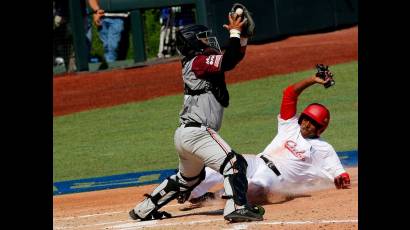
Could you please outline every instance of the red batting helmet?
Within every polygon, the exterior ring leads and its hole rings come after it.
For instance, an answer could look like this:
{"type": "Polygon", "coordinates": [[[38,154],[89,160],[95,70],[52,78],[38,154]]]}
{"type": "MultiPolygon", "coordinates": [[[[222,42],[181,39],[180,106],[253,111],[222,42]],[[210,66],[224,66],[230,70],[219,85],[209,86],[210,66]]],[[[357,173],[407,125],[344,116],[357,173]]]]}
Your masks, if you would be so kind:
{"type": "Polygon", "coordinates": [[[312,103],[305,108],[301,114],[299,118],[298,123],[301,124],[301,122],[304,116],[306,116],[310,118],[320,125],[320,127],[318,130],[317,135],[319,136],[327,127],[329,123],[330,119],[330,113],[328,109],[325,106],[318,103],[312,103]]]}

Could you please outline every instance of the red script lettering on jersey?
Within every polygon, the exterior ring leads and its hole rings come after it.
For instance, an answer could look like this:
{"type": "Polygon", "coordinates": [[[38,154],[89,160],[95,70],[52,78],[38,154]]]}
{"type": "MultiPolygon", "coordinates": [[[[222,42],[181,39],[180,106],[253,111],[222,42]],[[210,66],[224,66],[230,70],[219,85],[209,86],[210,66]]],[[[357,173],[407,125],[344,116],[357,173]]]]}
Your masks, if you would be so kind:
{"type": "Polygon", "coordinates": [[[305,150],[300,151],[296,150],[297,143],[296,143],[293,141],[289,140],[285,142],[285,147],[295,156],[303,161],[305,160],[305,156],[304,158],[303,153],[305,153],[305,150]]]}

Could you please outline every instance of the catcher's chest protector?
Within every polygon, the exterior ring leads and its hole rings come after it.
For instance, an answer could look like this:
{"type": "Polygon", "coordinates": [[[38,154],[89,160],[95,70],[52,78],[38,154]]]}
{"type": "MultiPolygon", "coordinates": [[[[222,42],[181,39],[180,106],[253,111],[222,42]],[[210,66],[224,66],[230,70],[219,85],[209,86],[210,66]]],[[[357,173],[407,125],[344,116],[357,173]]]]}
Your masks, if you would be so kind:
{"type": "MultiPolygon", "coordinates": [[[[185,83],[184,86],[184,94],[193,96],[194,95],[198,95],[203,94],[209,91],[213,94],[218,102],[224,107],[228,107],[229,103],[229,92],[228,92],[225,80],[225,76],[223,72],[216,72],[209,76],[203,79],[198,79],[192,71],[192,65],[195,64],[191,62],[190,65],[184,67],[186,71],[185,72],[183,78],[185,83]]],[[[206,68],[210,68],[205,65],[198,64],[194,67],[197,69],[206,68]]],[[[218,55],[212,55],[207,58],[211,59],[218,55]]]]}

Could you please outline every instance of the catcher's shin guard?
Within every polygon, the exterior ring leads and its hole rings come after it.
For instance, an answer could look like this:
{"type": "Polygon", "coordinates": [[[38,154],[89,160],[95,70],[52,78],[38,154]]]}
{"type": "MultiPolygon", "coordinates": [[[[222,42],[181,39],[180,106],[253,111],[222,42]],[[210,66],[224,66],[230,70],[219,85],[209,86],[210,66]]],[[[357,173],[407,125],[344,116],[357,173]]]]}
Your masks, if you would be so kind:
{"type": "Polygon", "coordinates": [[[227,204],[224,211],[224,216],[236,210],[238,205],[241,208],[247,204],[247,196],[248,182],[246,177],[247,163],[245,159],[242,155],[238,154],[232,150],[227,156],[220,168],[220,173],[224,175],[224,183],[225,193],[221,198],[228,199],[227,204]]]}
{"type": "Polygon", "coordinates": [[[184,202],[188,199],[191,192],[205,177],[205,172],[204,167],[199,176],[190,178],[182,176],[182,174],[178,172],[178,174],[170,176],[159,185],[150,195],[146,194],[146,198],[140,203],[136,205],[134,209],[130,211],[130,217],[135,220],[139,219],[142,221],[146,220],[159,219],[172,216],[169,213],[157,211],[162,207],[177,197],[178,202],[184,202]]]}
{"type": "Polygon", "coordinates": [[[190,184],[190,186],[185,188],[187,189],[183,191],[180,191],[177,197],[178,203],[183,203],[188,200],[193,189],[197,186],[204,180],[206,175],[205,168],[205,166],[201,171],[199,175],[194,177],[187,177],[183,176],[180,172],[179,174],[182,178],[182,179],[190,184]]]}

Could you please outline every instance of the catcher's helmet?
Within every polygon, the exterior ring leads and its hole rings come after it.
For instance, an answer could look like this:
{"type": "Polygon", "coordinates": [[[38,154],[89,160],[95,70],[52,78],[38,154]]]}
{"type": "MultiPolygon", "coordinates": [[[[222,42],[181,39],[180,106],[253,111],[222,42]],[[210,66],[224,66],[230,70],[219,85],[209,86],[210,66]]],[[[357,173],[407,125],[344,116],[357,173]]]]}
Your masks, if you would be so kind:
{"type": "Polygon", "coordinates": [[[330,119],[330,113],[328,109],[325,106],[318,103],[312,103],[305,108],[301,114],[299,118],[298,123],[301,124],[302,119],[306,116],[313,120],[315,122],[320,126],[318,129],[317,133],[318,137],[327,127],[329,123],[330,119]]]}
{"type": "Polygon", "coordinates": [[[220,52],[219,44],[216,37],[212,37],[208,36],[211,32],[207,26],[196,24],[191,24],[193,25],[188,25],[177,31],[176,36],[176,43],[178,51],[184,56],[189,56],[197,52],[203,52],[205,48],[211,47],[216,49],[220,52]]]}

